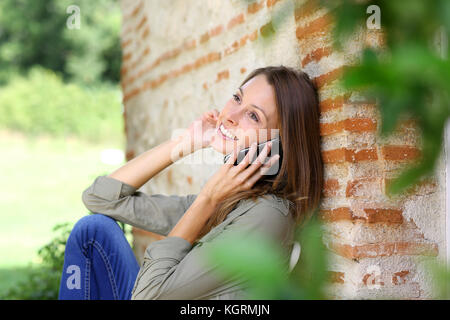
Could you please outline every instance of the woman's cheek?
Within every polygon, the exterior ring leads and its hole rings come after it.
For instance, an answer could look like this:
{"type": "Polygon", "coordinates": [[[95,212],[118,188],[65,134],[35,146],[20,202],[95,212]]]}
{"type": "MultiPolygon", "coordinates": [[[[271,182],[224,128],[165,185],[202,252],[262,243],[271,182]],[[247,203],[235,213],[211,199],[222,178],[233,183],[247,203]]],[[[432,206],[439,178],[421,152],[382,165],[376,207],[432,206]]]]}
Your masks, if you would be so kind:
{"type": "Polygon", "coordinates": [[[258,134],[257,129],[252,129],[249,129],[242,131],[241,139],[240,144],[243,147],[241,148],[246,148],[250,146],[253,142],[258,142],[258,134]]]}

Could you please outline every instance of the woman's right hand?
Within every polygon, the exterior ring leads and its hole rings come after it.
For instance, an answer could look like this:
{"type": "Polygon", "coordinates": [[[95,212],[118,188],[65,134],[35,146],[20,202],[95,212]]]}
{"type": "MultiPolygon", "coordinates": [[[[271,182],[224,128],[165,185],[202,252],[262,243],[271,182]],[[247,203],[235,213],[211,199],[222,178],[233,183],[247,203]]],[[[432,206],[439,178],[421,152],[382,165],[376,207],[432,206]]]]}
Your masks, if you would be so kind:
{"type": "Polygon", "coordinates": [[[213,136],[214,136],[218,119],[219,113],[218,109],[212,109],[205,112],[199,117],[192,122],[187,129],[185,135],[184,139],[189,140],[194,151],[204,148],[208,147],[210,144],[213,136]]]}
{"type": "Polygon", "coordinates": [[[183,130],[182,134],[177,136],[176,140],[178,141],[177,145],[172,151],[172,161],[176,161],[181,157],[183,157],[200,149],[208,147],[211,143],[216,129],[219,113],[216,109],[212,109],[205,112],[191,123],[187,129],[183,130]]]}

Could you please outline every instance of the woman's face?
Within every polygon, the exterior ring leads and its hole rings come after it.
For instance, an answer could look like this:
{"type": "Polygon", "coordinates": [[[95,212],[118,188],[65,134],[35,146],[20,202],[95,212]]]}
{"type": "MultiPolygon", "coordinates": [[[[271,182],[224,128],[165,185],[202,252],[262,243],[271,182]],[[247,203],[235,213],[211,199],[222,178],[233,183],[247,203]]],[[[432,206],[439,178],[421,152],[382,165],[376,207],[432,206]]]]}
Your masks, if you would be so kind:
{"type": "Polygon", "coordinates": [[[261,74],[254,77],[241,87],[236,90],[220,113],[216,125],[216,130],[210,146],[220,153],[227,154],[232,152],[234,147],[238,150],[248,147],[254,142],[261,143],[275,137],[278,133],[276,104],[275,93],[273,87],[269,85],[264,75],[261,74]],[[228,133],[228,137],[223,134],[222,128],[225,128],[225,133],[228,133]]]}

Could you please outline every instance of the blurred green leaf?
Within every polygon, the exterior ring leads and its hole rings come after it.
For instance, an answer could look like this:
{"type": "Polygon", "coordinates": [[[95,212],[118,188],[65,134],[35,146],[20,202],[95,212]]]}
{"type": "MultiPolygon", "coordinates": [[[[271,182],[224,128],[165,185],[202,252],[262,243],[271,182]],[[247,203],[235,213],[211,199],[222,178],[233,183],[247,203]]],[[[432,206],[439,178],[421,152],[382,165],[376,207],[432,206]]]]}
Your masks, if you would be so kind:
{"type": "Polygon", "coordinates": [[[317,219],[313,218],[306,226],[296,231],[296,240],[301,243],[301,256],[296,266],[289,274],[288,267],[283,262],[282,248],[264,235],[259,233],[245,234],[235,232],[214,241],[208,244],[207,256],[210,262],[218,266],[226,277],[237,277],[246,281],[250,299],[326,299],[325,289],[328,279],[327,265],[328,261],[326,248],[323,243],[321,225],[317,219]]]}
{"type": "Polygon", "coordinates": [[[320,221],[317,217],[317,211],[303,229],[296,229],[296,239],[301,245],[301,253],[300,258],[297,264],[290,274],[290,282],[296,283],[300,290],[297,299],[327,299],[326,291],[326,287],[328,280],[328,254],[327,249],[324,244],[322,225],[320,221]]]}
{"type": "Polygon", "coordinates": [[[252,234],[246,234],[235,232],[219,239],[215,239],[208,248],[208,258],[220,265],[221,270],[228,276],[238,276],[247,281],[249,285],[252,299],[276,299],[285,283],[287,279],[282,262],[282,256],[280,253],[280,248],[264,236],[256,233],[252,234]]]}

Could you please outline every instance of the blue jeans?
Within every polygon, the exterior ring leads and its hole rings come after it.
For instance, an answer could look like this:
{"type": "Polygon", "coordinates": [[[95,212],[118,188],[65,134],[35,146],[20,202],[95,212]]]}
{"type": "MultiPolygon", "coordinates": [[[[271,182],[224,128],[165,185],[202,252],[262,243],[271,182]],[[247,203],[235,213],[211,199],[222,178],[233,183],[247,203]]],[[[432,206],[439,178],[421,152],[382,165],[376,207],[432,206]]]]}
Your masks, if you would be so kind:
{"type": "Polygon", "coordinates": [[[59,300],[129,300],[138,272],[140,268],[132,250],[122,230],[113,218],[100,214],[93,214],[81,218],[75,225],[71,232],[66,245],[63,272],[60,284],[59,300]]]}

